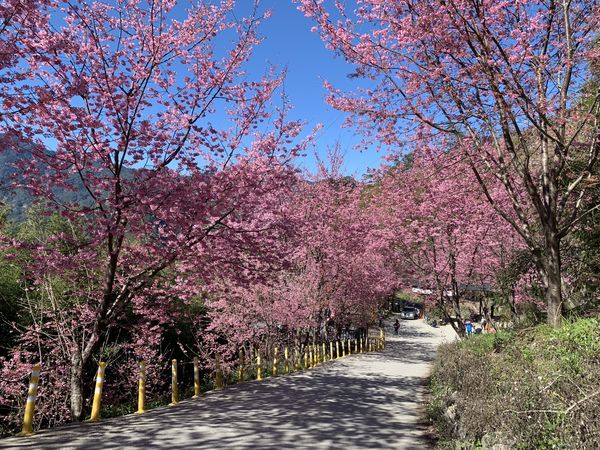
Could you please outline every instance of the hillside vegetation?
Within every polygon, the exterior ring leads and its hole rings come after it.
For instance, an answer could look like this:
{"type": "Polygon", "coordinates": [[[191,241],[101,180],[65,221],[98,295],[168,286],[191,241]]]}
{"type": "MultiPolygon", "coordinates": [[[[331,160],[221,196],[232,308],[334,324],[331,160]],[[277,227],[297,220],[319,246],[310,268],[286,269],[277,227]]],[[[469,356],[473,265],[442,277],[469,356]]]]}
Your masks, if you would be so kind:
{"type": "Polygon", "coordinates": [[[440,448],[489,449],[585,449],[600,448],[600,332],[598,317],[568,322],[556,330],[546,326],[477,336],[441,347],[431,381],[431,396],[428,407],[428,414],[438,433],[440,448]]]}

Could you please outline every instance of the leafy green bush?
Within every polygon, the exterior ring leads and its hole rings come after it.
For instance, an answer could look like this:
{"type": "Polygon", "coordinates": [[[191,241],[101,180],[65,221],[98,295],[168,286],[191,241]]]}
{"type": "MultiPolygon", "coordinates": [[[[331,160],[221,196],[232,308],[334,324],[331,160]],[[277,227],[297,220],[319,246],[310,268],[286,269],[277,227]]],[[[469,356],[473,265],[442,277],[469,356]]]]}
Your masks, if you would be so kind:
{"type": "Polygon", "coordinates": [[[502,332],[474,337],[441,347],[430,384],[431,394],[428,409],[429,418],[437,428],[440,448],[549,449],[581,449],[600,448],[600,392],[598,382],[600,378],[600,327],[598,319],[591,318],[569,322],[557,330],[544,326],[516,332],[502,332]]]}

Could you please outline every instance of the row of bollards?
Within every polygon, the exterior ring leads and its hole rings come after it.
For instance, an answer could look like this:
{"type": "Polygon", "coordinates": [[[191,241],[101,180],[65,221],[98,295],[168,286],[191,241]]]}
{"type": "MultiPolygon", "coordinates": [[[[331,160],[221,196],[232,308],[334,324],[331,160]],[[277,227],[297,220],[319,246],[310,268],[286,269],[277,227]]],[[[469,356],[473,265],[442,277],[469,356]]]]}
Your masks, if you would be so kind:
{"type": "MultiPolygon", "coordinates": [[[[355,339],[353,340],[329,342],[329,353],[327,353],[327,347],[326,343],[306,345],[302,356],[295,350],[293,359],[290,364],[290,354],[287,346],[284,350],[283,359],[283,369],[285,374],[294,371],[312,368],[320,364],[351,354],[382,349],[385,341],[382,330],[378,339],[355,339]]],[[[271,370],[272,377],[278,375],[279,369],[279,348],[274,346],[271,370]]],[[[255,358],[256,376],[256,380],[262,380],[264,371],[263,358],[259,353],[255,358]]],[[[242,363],[238,370],[238,382],[244,382],[245,367],[242,363]]],[[[240,361],[243,361],[243,353],[240,351],[240,361]]]]}
{"type": "MultiPolygon", "coordinates": [[[[286,346],[283,353],[284,361],[284,373],[288,373],[302,369],[302,359],[304,359],[304,369],[313,368],[319,364],[346,356],[346,347],[348,351],[348,355],[352,355],[352,342],[349,338],[347,342],[337,341],[329,341],[329,355],[326,353],[326,343],[307,345],[302,356],[295,350],[293,360],[290,365],[290,353],[286,346]]],[[[35,364],[32,369],[24,415],[22,431],[18,435],[25,436],[33,434],[33,421],[41,368],[41,364],[35,364]]],[[[101,418],[101,404],[106,362],[100,362],[97,370],[90,422],[98,422],[101,418]]],[[[354,339],[354,353],[363,353],[363,344],[365,351],[381,350],[384,346],[385,340],[382,329],[378,339],[354,339]]],[[[145,413],[146,385],[146,366],[144,362],[139,362],[138,391],[138,405],[137,414],[145,413]]],[[[171,406],[179,403],[177,360],[173,358],[171,368],[171,406]]],[[[199,398],[201,393],[199,357],[193,357],[194,391],[193,399],[199,398]]],[[[220,363],[217,356],[216,363],[216,371],[215,386],[221,389],[224,385],[223,376],[220,370],[220,363]]],[[[279,350],[276,346],[273,350],[273,356],[271,372],[272,376],[278,376],[278,356],[279,350]]],[[[256,357],[256,381],[263,380],[261,355],[259,353],[256,357]]],[[[245,369],[243,362],[238,369],[238,383],[244,382],[245,369]]],[[[240,361],[244,359],[243,351],[240,351],[240,361]]]]}

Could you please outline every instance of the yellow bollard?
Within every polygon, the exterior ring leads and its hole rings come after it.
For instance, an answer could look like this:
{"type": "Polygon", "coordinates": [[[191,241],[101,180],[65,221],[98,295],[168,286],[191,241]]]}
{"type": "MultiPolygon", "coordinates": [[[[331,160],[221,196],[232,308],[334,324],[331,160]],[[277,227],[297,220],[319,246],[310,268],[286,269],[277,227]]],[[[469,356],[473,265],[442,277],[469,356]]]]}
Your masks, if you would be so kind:
{"type": "Polygon", "coordinates": [[[32,369],[28,391],[22,429],[20,436],[27,436],[33,434],[33,422],[35,409],[35,405],[37,398],[37,394],[41,368],[41,364],[34,364],[32,369]]]}
{"type": "Polygon", "coordinates": [[[358,353],[358,340],[356,339],[354,339],[354,353],[358,353]]]}
{"type": "Polygon", "coordinates": [[[284,367],[285,373],[289,373],[289,351],[287,345],[284,350],[284,355],[285,365],[284,367]]]}
{"type": "Polygon", "coordinates": [[[145,406],[145,390],[146,372],[145,363],[140,361],[139,366],[138,391],[138,409],[135,414],[141,414],[146,411],[145,406]]]}
{"type": "Polygon", "coordinates": [[[100,362],[97,373],[96,380],[92,409],[90,420],[90,422],[96,422],[100,420],[101,406],[101,402],[102,392],[104,380],[104,376],[106,364],[105,362],[100,362]]]}
{"type": "Polygon", "coordinates": [[[178,388],[177,365],[177,360],[173,358],[172,363],[172,384],[171,382],[172,390],[172,399],[170,404],[168,405],[172,406],[177,404],[178,402],[178,388]]]}
{"type": "Polygon", "coordinates": [[[272,374],[273,376],[277,376],[277,372],[278,370],[277,366],[278,364],[277,357],[278,351],[278,347],[276,347],[274,348],[273,365],[272,374]]]}
{"type": "Polygon", "coordinates": [[[307,369],[308,367],[308,351],[309,350],[305,349],[304,356],[304,369],[307,369]]]}
{"type": "Polygon", "coordinates": [[[240,349],[239,354],[239,360],[238,379],[238,383],[243,383],[244,381],[244,353],[243,349],[240,349]]]}
{"type": "Polygon", "coordinates": [[[329,347],[329,361],[332,361],[334,359],[333,346],[333,342],[331,341],[328,343],[330,344],[329,347]]]}
{"type": "Polygon", "coordinates": [[[351,339],[349,338],[347,342],[348,346],[348,355],[351,355],[352,354],[351,343],[351,339]]]}
{"type": "Polygon", "coordinates": [[[312,348],[309,352],[309,367],[312,368],[314,367],[314,356],[312,348]]]}
{"type": "Polygon", "coordinates": [[[262,380],[262,371],[260,354],[258,354],[257,357],[256,361],[257,367],[257,374],[256,378],[258,381],[262,380]]]}
{"type": "Polygon", "coordinates": [[[363,353],[363,338],[361,338],[359,339],[360,349],[360,353],[363,353]]]}
{"type": "Polygon", "coordinates": [[[194,357],[193,360],[193,364],[194,386],[194,395],[191,397],[195,399],[200,398],[201,394],[200,371],[199,359],[198,357],[194,357]]]}
{"type": "Polygon", "coordinates": [[[339,341],[336,341],[336,359],[340,357],[340,350],[339,341]]]}
{"type": "Polygon", "coordinates": [[[294,351],[294,370],[297,371],[301,369],[301,357],[297,348],[294,351]]]}
{"type": "Polygon", "coordinates": [[[326,354],[326,344],[324,343],[322,343],[322,363],[325,363],[327,361],[326,354]]]}
{"type": "Polygon", "coordinates": [[[220,367],[220,360],[219,355],[215,355],[215,388],[218,389],[223,389],[224,387],[224,380],[223,373],[220,367]]]}
{"type": "Polygon", "coordinates": [[[343,341],[341,341],[342,353],[342,357],[345,357],[346,356],[345,347],[345,342],[343,341]]]}

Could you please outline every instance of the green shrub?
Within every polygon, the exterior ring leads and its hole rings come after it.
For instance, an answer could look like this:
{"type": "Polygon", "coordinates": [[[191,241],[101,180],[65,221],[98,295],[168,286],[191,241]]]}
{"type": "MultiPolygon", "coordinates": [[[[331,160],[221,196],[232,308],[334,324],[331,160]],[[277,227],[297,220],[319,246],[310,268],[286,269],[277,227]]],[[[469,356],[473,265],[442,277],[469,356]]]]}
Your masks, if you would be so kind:
{"type": "Polygon", "coordinates": [[[598,319],[583,319],[565,323],[560,329],[554,329],[544,326],[526,330],[474,336],[454,344],[440,347],[430,385],[431,394],[427,414],[436,427],[442,448],[479,448],[502,444],[507,448],[540,449],[579,449],[600,448],[600,395],[598,383],[600,376],[600,328],[598,319]]]}

